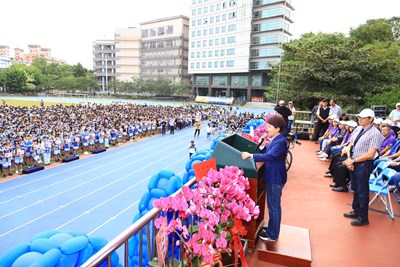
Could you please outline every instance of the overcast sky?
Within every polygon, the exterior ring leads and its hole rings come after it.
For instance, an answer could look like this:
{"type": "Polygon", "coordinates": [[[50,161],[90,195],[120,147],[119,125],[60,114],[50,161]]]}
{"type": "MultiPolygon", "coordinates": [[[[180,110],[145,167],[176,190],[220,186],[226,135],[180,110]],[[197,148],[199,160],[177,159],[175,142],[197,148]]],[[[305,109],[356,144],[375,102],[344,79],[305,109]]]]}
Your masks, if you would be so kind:
{"type": "MultiPolygon", "coordinates": [[[[80,62],[84,67],[92,69],[92,42],[97,39],[113,38],[115,28],[123,27],[139,27],[139,23],[160,18],[181,15],[190,16],[189,7],[192,0],[56,0],[3,0],[0,5],[1,9],[0,24],[0,45],[8,45],[13,56],[13,50],[16,46],[27,51],[27,44],[38,44],[46,48],[51,48],[52,56],[63,60],[72,65],[80,62]]],[[[395,16],[400,16],[400,0],[381,0],[377,1],[367,0],[292,0],[292,4],[295,8],[291,16],[294,22],[290,29],[293,34],[293,38],[297,38],[307,32],[338,32],[347,33],[351,27],[355,28],[369,19],[382,18],[389,18],[395,16]]]]}

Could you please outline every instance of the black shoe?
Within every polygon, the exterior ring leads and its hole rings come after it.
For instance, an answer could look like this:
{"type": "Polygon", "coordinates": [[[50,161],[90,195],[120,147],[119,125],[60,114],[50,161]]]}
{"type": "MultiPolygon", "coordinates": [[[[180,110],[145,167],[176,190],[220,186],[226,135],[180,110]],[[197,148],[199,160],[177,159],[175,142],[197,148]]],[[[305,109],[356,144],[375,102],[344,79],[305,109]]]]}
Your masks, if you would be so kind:
{"type": "Polygon", "coordinates": [[[336,184],[329,184],[329,186],[335,188],[339,186],[336,184]]]}
{"type": "Polygon", "coordinates": [[[344,187],[340,186],[338,187],[336,187],[332,188],[333,191],[338,192],[348,192],[348,189],[344,187]]]}
{"type": "Polygon", "coordinates": [[[367,220],[363,221],[358,219],[351,222],[352,227],[353,226],[361,226],[368,225],[369,223],[369,221],[367,220]]]}
{"type": "Polygon", "coordinates": [[[359,216],[353,211],[346,213],[343,214],[344,217],[349,218],[356,218],[359,216]]]}

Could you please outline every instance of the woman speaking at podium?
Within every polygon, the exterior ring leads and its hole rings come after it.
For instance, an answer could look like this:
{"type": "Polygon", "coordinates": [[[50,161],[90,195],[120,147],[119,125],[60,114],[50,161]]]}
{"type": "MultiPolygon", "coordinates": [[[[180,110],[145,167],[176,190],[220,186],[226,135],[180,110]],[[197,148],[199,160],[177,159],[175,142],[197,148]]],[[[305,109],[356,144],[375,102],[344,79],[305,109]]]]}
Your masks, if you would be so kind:
{"type": "Polygon", "coordinates": [[[282,212],[281,211],[281,197],[283,188],[287,180],[287,173],[285,163],[288,148],[287,145],[286,136],[283,134],[286,129],[286,121],[279,115],[274,115],[267,119],[268,127],[267,131],[270,141],[263,154],[251,154],[247,152],[242,152],[242,159],[252,158],[257,162],[265,162],[263,179],[266,186],[267,198],[267,202],[269,217],[268,226],[263,228],[263,229],[259,236],[261,240],[275,242],[279,236],[282,212]]]}

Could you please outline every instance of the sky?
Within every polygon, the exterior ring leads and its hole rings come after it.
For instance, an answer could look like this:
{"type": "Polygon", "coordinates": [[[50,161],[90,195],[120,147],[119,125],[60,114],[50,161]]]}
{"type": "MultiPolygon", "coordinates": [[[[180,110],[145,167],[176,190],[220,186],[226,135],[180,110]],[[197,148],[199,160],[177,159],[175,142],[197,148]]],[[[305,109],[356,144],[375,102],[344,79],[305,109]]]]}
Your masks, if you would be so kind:
{"type": "MultiPolygon", "coordinates": [[[[53,57],[64,60],[71,65],[81,63],[85,68],[92,69],[92,42],[99,39],[113,39],[115,28],[140,27],[139,23],[161,18],[180,15],[190,16],[190,0],[54,0],[3,0],[0,6],[0,45],[9,45],[12,56],[14,47],[23,48],[26,52],[28,44],[38,44],[42,47],[51,49],[53,57]]],[[[299,38],[303,33],[312,32],[316,33],[321,32],[331,33],[335,32],[348,33],[350,28],[355,28],[364,23],[369,19],[388,18],[395,16],[400,16],[400,0],[381,0],[377,1],[365,0],[292,0],[292,4],[295,9],[291,15],[294,22],[289,28],[295,38],[299,38]]]]}

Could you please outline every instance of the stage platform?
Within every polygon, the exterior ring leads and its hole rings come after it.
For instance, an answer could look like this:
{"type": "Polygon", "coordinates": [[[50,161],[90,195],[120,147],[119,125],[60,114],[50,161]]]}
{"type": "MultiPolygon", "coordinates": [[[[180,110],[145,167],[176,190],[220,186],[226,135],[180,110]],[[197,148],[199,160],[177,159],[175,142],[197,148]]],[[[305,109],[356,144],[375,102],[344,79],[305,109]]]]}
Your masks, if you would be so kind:
{"type": "Polygon", "coordinates": [[[310,267],[312,262],[311,247],[310,236],[309,229],[282,224],[279,238],[277,242],[266,242],[259,239],[257,244],[258,258],[263,261],[281,265],[283,266],[300,267],[310,267]]]}

